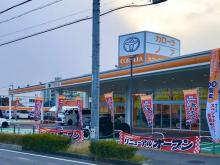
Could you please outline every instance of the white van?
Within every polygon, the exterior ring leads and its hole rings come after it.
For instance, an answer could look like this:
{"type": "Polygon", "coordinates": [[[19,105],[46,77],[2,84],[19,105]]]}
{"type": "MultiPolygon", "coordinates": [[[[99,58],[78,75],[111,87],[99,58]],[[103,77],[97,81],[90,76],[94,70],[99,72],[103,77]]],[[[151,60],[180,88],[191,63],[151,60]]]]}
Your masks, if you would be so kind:
{"type": "Polygon", "coordinates": [[[72,124],[77,122],[77,117],[78,107],[76,106],[63,106],[61,110],[58,114],[58,116],[56,122],[57,123],[63,125],[72,125],[72,124]]]}

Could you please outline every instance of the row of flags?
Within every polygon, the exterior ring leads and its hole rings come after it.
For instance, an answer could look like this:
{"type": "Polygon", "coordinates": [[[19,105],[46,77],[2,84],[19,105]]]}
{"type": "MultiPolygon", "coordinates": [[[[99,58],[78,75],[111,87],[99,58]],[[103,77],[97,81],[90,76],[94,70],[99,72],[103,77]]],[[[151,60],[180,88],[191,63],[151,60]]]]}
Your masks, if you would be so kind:
{"type": "MultiPolygon", "coordinates": [[[[42,115],[43,109],[43,98],[39,97],[37,97],[36,99],[35,97],[34,112],[34,118],[37,122],[37,120],[42,120],[43,114],[42,115]]],[[[79,121],[79,125],[82,129],[83,123],[82,116],[83,102],[80,97],[76,97],[75,101],[74,99],[76,105],[78,108],[79,121]]],[[[66,105],[63,103],[66,101],[65,96],[61,95],[58,98],[58,106],[56,114],[57,117],[59,115],[57,114],[61,111],[62,107],[62,106],[66,105]]],[[[19,98],[17,97],[15,101],[15,110],[19,110],[18,109],[20,103],[19,102],[19,98]]]]}
{"type": "MultiPolygon", "coordinates": [[[[212,138],[214,142],[216,142],[220,143],[220,119],[219,98],[219,54],[220,56],[218,48],[217,50],[212,51],[210,59],[210,79],[208,89],[208,96],[206,110],[206,117],[210,132],[212,138]]],[[[186,125],[199,124],[200,116],[199,90],[198,88],[195,89],[183,90],[184,98],[184,105],[186,121],[186,125]]],[[[153,96],[152,94],[148,95],[142,94],[144,95],[140,95],[141,105],[143,111],[149,127],[154,125],[153,124],[154,117],[153,104],[153,96]]],[[[104,96],[112,117],[114,116],[114,109],[113,92],[104,95],[104,96]]]]}

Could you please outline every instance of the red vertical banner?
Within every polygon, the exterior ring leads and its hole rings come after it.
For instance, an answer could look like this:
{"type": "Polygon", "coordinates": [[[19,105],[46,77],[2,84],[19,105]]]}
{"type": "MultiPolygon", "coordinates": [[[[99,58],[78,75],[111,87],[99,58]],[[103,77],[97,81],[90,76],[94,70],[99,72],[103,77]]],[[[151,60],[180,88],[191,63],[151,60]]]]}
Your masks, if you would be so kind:
{"type": "Polygon", "coordinates": [[[79,122],[79,125],[81,129],[83,126],[82,110],[83,110],[83,103],[80,97],[77,97],[76,100],[76,104],[78,107],[78,115],[77,119],[78,121],[76,122],[79,122]]]}
{"type": "Polygon", "coordinates": [[[186,124],[188,125],[195,124],[199,124],[199,115],[200,111],[199,100],[199,94],[198,89],[192,89],[188,90],[183,90],[184,96],[184,104],[186,120],[186,124]]]}
{"type": "Polygon", "coordinates": [[[43,98],[42,98],[39,97],[35,99],[34,115],[34,118],[36,121],[41,119],[41,111],[43,104],[43,98]]]}
{"type": "Polygon", "coordinates": [[[61,110],[65,99],[65,96],[61,95],[59,96],[58,97],[58,103],[57,116],[58,114],[61,110]]]}
{"type": "Polygon", "coordinates": [[[104,94],[105,100],[107,104],[108,108],[111,113],[111,117],[113,122],[114,120],[114,105],[113,92],[108,93],[104,94]]]}
{"type": "Polygon", "coordinates": [[[153,125],[154,114],[153,111],[153,96],[151,95],[142,95],[140,96],[141,100],[141,105],[146,119],[149,127],[152,127],[153,125]]]}
{"type": "Polygon", "coordinates": [[[19,103],[20,105],[19,101],[19,97],[17,97],[15,101],[15,106],[14,104],[15,108],[16,112],[18,109],[19,103]]]}

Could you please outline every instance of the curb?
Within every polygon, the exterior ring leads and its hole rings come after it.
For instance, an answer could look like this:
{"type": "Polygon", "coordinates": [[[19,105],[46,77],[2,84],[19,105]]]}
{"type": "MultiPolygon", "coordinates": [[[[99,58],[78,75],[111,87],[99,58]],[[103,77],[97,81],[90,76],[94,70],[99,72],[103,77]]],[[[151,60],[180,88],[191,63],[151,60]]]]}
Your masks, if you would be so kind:
{"type": "Polygon", "coordinates": [[[6,149],[14,150],[18,151],[22,151],[22,146],[9,144],[0,143],[0,147],[6,149]]]}
{"type": "Polygon", "coordinates": [[[81,159],[85,160],[98,162],[107,163],[118,165],[120,164],[121,165],[142,165],[142,163],[128,161],[126,160],[108,159],[97,160],[94,158],[96,157],[83,155],[71,153],[60,152],[56,152],[58,153],[53,153],[51,154],[62,156],[74,158],[81,159]]]}
{"type": "Polygon", "coordinates": [[[21,148],[23,147],[18,145],[6,144],[0,143],[0,148],[8,149],[18,151],[24,151],[32,153],[41,154],[47,155],[48,154],[52,156],[61,156],[71,158],[81,159],[84,160],[98,162],[102,163],[106,163],[118,165],[142,165],[142,163],[134,162],[129,161],[125,160],[110,159],[96,160],[95,157],[91,156],[84,155],[72,153],[61,152],[51,153],[46,153],[36,152],[28,150],[25,150],[21,148]]]}

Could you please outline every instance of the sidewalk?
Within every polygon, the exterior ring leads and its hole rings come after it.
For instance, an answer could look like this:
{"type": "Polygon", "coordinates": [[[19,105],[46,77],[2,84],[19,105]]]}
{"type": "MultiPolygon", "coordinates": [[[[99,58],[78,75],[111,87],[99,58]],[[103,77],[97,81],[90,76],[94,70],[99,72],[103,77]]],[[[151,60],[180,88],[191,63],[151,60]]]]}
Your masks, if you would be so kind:
{"type": "Polygon", "coordinates": [[[154,150],[152,150],[142,149],[138,151],[138,155],[139,154],[148,158],[149,159],[150,159],[148,163],[145,165],[149,164],[147,165],[197,165],[195,164],[202,165],[219,165],[220,163],[220,157],[215,156],[197,155],[191,154],[187,154],[171,152],[158,151],[154,150]]]}

